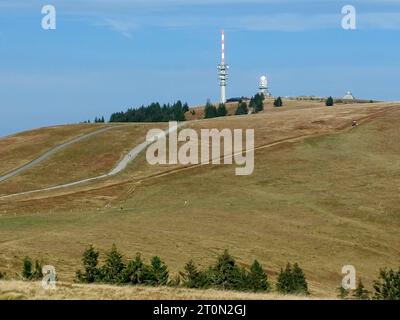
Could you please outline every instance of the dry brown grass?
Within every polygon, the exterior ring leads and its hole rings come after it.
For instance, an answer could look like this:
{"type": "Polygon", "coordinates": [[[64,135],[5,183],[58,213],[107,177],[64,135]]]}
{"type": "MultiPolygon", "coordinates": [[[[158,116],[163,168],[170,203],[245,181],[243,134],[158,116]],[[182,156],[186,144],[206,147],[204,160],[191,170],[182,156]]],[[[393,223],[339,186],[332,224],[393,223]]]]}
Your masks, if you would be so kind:
{"type": "Polygon", "coordinates": [[[75,137],[83,135],[99,129],[106,125],[101,124],[81,124],[77,125],[69,125],[49,127],[20,133],[9,137],[0,138],[0,174],[3,174],[19,167],[33,160],[49,149],[75,137]]]}
{"type": "Polygon", "coordinates": [[[186,289],[182,288],[158,287],[130,286],[92,285],[87,285],[71,283],[57,283],[56,289],[52,290],[47,290],[43,289],[40,282],[6,281],[0,281],[0,300],[28,299],[33,300],[37,299],[42,300],[140,300],[295,300],[312,299],[309,297],[299,296],[281,295],[273,293],[260,294],[256,293],[244,293],[231,291],[203,290],[186,289]]]}
{"type": "Polygon", "coordinates": [[[71,189],[20,197],[0,202],[0,224],[1,240],[0,269],[13,276],[20,270],[23,257],[29,255],[56,266],[61,281],[71,281],[80,264],[81,254],[89,243],[95,244],[103,254],[114,243],[130,258],[140,251],[147,260],[153,255],[160,255],[167,263],[173,274],[183,269],[184,264],[192,258],[203,266],[210,263],[227,247],[242,265],[249,265],[255,259],[260,260],[272,279],[287,261],[298,262],[304,269],[314,297],[334,297],[341,278],[341,267],[345,264],[354,264],[369,289],[381,266],[397,268],[400,263],[399,206],[398,188],[400,181],[398,155],[400,151],[399,128],[400,110],[396,104],[365,104],[340,106],[329,108],[315,106],[309,109],[271,109],[259,115],[207,120],[191,124],[195,127],[256,127],[256,144],[260,147],[265,143],[306,133],[311,138],[257,150],[255,155],[256,167],[254,174],[248,177],[235,177],[233,166],[205,166],[173,171],[168,166],[154,167],[147,165],[143,155],[128,167],[127,171],[109,180],[71,189]],[[353,119],[363,119],[359,128],[347,130],[353,119]],[[111,208],[104,207],[109,203],[113,204],[111,208]]]}
{"type": "Polygon", "coordinates": [[[38,189],[81,180],[102,175],[108,173],[123,156],[134,147],[144,141],[147,131],[153,128],[163,128],[167,125],[164,123],[155,123],[151,124],[133,124],[117,126],[111,130],[98,134],[83,141],[69,146],[50,158],[33,167],[29,170],[14,177],[0,184],[0,195],[10,194],[38,189]]]}

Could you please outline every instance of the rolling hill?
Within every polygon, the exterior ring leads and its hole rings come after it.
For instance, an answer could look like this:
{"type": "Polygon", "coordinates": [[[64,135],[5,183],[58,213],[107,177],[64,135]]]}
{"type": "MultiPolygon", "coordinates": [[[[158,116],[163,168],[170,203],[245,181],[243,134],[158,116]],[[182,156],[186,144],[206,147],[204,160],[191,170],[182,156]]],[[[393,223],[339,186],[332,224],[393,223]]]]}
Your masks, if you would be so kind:
{"type": "MultiPolygon", "coordinates": [[[[335,296],[342,277],[340,272],[343,265],[352,264],[369,288],[382,267],[397,268],[400,264],[400,224],[399,207],[400,163],[398,159],[400,148],[399,133],[400,103],[372,103],[336,105],[331,109],[316,101],[284,101],[284,108],[274,108],[267,100],[264,112],[255,115],[233,116],[205,120],[193,119],[184,125],[199,130],[203,128],[255,128],[255,171],[251,176],[237,177],[230,165],[171,165],[149,166],[143,153],[129,165],[126,170],[113,177],[68,188],[23,195],[17,193],[90,177],[110,170],[126,151],[144,140],[147,129],[155,127],[163,128],[166,124],[132,124],[115,128],[71,145],[21,174],[0,183],[0,269],[12,276],[21,269],[21,260],[27,255],[55,266],[61,281],[72,281],[76,270],[80,267],[82,251],[91,243],[104,252],[114,243],[131,258],[137,252],[142,252],[144,257],[159,255],[166,261],[173,274],[181,270],[189,258],[202,265],[209,264],[225,247],[245,266],[257,258],[273,279],[286,262],[299,262],[306,274],[313,296],[321,298],[335,296]],[[351,123],[356,119],[360,125],[352,130],[351,123]]],[[[72,138],[100,128],[94,125],[82,125],[77,128],[67,126],[36,130],[0,140],[0,175],[26,163],[47,150],[72,138]]]]}

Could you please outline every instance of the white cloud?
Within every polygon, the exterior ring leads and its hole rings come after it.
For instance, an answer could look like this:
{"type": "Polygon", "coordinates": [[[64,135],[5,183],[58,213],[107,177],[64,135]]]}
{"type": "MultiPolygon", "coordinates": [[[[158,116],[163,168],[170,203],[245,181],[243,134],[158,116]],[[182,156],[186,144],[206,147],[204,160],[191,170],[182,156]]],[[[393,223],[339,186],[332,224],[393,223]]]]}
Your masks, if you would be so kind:
{"type": "Polygon", "coordinates": [[[132,38],[132,32],[138,28],[138,25],[128,20],[115,19],[109,18],[105,18],[103,23],[98,24],[100,25],[104,25],[130,39],[132,38]]]}

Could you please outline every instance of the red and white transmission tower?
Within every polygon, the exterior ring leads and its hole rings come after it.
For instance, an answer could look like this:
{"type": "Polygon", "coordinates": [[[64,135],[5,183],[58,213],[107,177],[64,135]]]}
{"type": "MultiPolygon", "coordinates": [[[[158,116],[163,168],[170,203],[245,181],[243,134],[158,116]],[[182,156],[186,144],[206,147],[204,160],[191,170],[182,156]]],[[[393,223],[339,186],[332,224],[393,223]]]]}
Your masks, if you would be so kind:
{"type": "Polygon", "coordinates": [[[225,103],[226,101],[226,85],[228,76],[227,75],[227,71],[229,68],[229,66],[225,64],[225,43],[224,30],[221,30],[221,63],[222,64],[218,65],[220,84],[221,92],[221,103],[225,103]]]}

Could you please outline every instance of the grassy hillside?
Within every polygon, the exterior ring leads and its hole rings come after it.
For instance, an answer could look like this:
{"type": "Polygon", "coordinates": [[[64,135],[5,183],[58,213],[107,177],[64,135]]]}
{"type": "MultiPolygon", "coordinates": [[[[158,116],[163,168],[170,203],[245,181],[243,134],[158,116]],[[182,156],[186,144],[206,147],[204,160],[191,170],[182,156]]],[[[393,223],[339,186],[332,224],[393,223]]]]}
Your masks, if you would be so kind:
{"type": "Polygon", "coordinates": [[[24,132],[11,136],[0,138],[0,174],[3,174],[25,164],[26,163],[33,160],[50,148],[69,140],[75,137],[98,130],[105,126],[104,124],[98,124],[94,125],[86,124],[81,124],[77,125],[70,125],[50,127],[24,132]]]}
{"type": "Polygon", "coordinates": [[[57,283],[57,290],[49,291],[42,288],[40,282],[6,281],[0,281],[0,300],[34,299],[47,300],[69,299],[92,300],[94,299],[107,300],[117,299],[122,300],[214,300],[218,299],[225,300],[275,300],[312,299],[309,297],[282,295],[271,293],[266,294],[244,293],[229,291],[205,290],[195,290],[191,289],[160,287],[159,288],[138,286],[128,286],[122,287],[106,285],[85,285],[70,283],[57,283]]]}
{"type": "Polygon", "coordinates": [[[164,166],[156,167],[147,165],[143,155],[128,167],[127,171],[111,179],[71,189],[0,200],[0,270],[6,271],[11,275],[20,270],[23,257],[27,255],[56,266],[61,281],[71,281],[80,264],[81,254],[89,243],[95,244],[103,253],[114,243],[131,258],[138,250],[147,258],[159,254],[169,266],[173,274],[181,270],[186,262],[192,258],[201,265],[210,264],[223,249],[228,248],[241,264],[246,265],[258,258],[273,279],[286,261],[299,262],[306,274],[314,297],[333,297],[341,279],[340,269],[346,264],[353,264],[368,288],[382,266],[397,268],[400,264],[400,225],[398,187],[400,182],[399,139],[400,106],[393,104],[340,105],[330,109],[325,107],[268,109],[262,114],[194,122],[188,125],[198,129],[202,127],[254,127],[256,132],[255,172],[250,177],[236,177],[232,166],[197,166],[190,168],[164,166]],[[352,119],[360,120],[361,125],[355,129],[350,128],[352,119]],[[275,144],[273,142],[302,136],[302,140],[290,140],[275,144]]]}
{"type": "Polygon", "coordinates": [[[133,124],[117,125],[111,130],[100,133],[83,141],[66,147],[55,155],[29,170],[0,184],[0,194],[7,194],[28,191],[76,181],[108,173],[123,156],[138,144],[144,141],[147,131],[152,128],[162,128],[166,127],[166,123],[154,123],[152,124],[133,124]]]}

